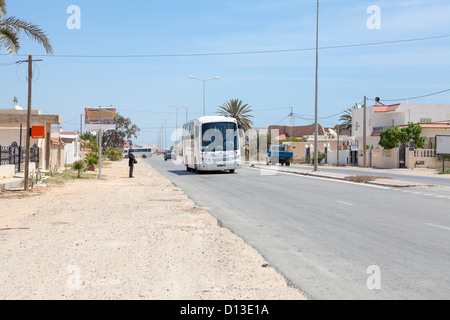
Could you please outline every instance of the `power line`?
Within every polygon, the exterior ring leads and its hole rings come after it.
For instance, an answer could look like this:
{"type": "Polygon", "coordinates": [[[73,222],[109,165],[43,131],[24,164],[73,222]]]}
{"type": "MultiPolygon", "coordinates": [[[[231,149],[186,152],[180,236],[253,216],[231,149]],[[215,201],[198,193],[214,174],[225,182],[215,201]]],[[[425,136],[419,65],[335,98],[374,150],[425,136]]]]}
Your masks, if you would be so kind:
{"type": "MultiPolygon", "coordinates": [[[[309,47],[309,48],[286,49],[282,50],[267,50],[251,51],[229,52],[198,53],[161,54],[146,54],[138,55],[140,54],[128,55],[75,55],[71,54],[65,55],[33,55],[39,57],[66,58],[102,58],[100,59],[111,58],[125,59],[132,58],[153,58],[176,57],[187,57],[210,56],[244,55],[260,54],[283,53],[295,52],[310,51],[316,50],[316,48],[309,47]]],[[[435,36],[416,38],[395,40],[389,41],[374,42],[342,45],[319,47],[319,50],[341,49],[346,48],[360,47],[382,45],[393,44],[422,41],[446,38],[450,37],[450,33],[446,35],[435,36]]],[[[0,54],[0,56],[5,56],[8,54],[0,54]]],[[[26,55],[17,55],[21,57],[26,55]]]]}
{"type": "MultiPolygon", "coordinates": [[[[450,91],[450,89],[447,89],[445,90],[433,93],[420,96],[407,98],[399,99],[384,99],[381,101],[392,102],[400,101],[411,100],[418,99],[422,98],[436,95],[444,93],[450,91]]],[[[376,100],[374,99],[369,99],[372,100],[376,100]]]]}

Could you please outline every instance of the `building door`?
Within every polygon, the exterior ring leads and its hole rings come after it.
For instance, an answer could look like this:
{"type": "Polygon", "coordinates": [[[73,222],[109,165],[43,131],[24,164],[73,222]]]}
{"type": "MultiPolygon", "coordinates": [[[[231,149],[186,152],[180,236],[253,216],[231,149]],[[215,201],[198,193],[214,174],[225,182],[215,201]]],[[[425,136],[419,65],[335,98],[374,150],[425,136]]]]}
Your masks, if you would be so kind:
{"type": "Polygon", "coordinates": [[[350,164],[353,165],[358,165],[358,151],[356,150],[352,150],[354,151],[350,151],[350,164]]]}
{"type": "Polygon", "coordinates": [[[399,168],[406,168],[406,147],[405,145],[401,145],[399,149],[399,168]]]}

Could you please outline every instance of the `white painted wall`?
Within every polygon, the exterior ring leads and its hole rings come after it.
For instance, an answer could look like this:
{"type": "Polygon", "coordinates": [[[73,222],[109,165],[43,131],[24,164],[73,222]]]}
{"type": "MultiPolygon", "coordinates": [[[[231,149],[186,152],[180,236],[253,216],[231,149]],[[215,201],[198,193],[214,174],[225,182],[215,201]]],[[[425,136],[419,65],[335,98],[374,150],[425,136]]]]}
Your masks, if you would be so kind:
{"type": "MultiPolygon", "coordinates": [[[[349,160],[349,151],[347,150],[343,150],[339,151],[339,161],[340,165],[347,165],[349,160]]],[[[327,162],[328,164],[337,165],[337,151],[328,151],[327,154],[327,162]]]]}

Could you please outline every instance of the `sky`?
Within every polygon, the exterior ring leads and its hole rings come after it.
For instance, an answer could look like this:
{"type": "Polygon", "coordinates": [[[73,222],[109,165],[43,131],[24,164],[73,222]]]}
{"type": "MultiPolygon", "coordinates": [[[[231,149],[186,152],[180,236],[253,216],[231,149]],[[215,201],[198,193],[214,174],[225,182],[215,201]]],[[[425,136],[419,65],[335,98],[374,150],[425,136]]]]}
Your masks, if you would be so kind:
{"type": "MultiPolygon", "coordinates": [[[[7,0],[7,16],[14,16],[35,23],[47,32],[54,49],[54,56],[46,56],[44,49],[22,34],[20,55],[11,57],[0,47],[0,109],[10,109],[15,96],[20,106],[27,108],[27,65],[12,62],[26,59],[29,54],[44,61],[35,63],[32,108],[41,110],[45,114],[58,114],[63,117],[63,131],[80,130],[80,116],[86,107],[113,106],[142,130],[133,142],[140,145],[155,144],[164,124],[168,133],[186,120],[185,109],[178,109],[178,124],[176,110],[167,106],[187,106],[189,119],[203,115],[203,82],[189,77],[205,80],[220,77],[206,82],[206,115],[214,115],[220,105],[231,99],[239,99],[251,107],[255,127],[290,124],[289,114],[292,106],[296,125],[314,124],[315,104],[315,79],[316,57],[315,53],[317,1],[313,0],[220,0],[133,0],[125,2],[100,0],[7,0]],[[79,16],[68,10],[73,4],[81,10],[79,16]],[[80,22],[80,28],[68,28],[75,20],[80,22]]],[[[320,123],[328,128],[338,124],[339,113],[368,97],[370,105],[377,96],[386,105],[394,100],[411,98],[447,90],[450,86],[450,0],[320,0],[319,30],[318,114],[320,123]],[[419,41],[402,40],[423,39],[419,41]]],[[[450,90],[443,93],[409,101],[419,103],[450,103],[450,90]]]]}

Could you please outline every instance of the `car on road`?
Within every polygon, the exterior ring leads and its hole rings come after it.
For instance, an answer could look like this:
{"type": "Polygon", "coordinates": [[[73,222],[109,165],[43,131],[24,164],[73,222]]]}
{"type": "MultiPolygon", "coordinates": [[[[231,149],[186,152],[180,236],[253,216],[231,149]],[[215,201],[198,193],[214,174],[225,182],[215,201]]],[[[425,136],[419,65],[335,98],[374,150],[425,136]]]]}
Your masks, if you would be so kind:
{"type": "Polygon", "coordinates": [[[176,160],[176,155],[175,151],[170,150],[166,150],[168,151],[165,151],[164,156],[164,160],[167,161],[168,159],[172,159],[176,160]]]}

